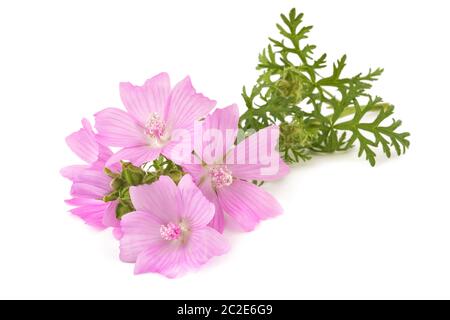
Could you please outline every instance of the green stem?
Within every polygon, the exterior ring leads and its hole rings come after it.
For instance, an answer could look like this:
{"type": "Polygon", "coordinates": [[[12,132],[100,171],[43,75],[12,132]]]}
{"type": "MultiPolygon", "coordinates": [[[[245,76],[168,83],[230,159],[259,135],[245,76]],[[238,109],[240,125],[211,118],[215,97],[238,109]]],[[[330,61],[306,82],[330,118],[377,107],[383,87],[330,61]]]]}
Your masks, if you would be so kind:
{"type": "MultiPolygon", "coordinates": [[[[384,102],[376,104],[373,106],[371,111],[374,112],[382,110],[385,111],[391,106],[391,104],[384,102]]],[[[340,114],[339,119],[340,119],[353,114],[356,112],[356,108],[354,107],[348,107],[343,110],[344,111],[340,114]]],[[[331,114],[327,116],[328,120],[332,118],[334,114],[331,114]]],[[[361,108],[362,112],[368,106],[362,106],[361,108]]]]}

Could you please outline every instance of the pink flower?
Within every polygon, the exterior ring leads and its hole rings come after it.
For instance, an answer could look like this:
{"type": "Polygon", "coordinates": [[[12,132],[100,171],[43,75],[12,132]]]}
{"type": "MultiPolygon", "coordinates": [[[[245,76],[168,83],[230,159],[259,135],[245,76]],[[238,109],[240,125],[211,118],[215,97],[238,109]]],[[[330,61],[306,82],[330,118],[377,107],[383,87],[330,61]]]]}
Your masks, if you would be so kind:
{"type": "Polygon", "coordinates": [[[215,101],[211,100],[196,92],[193,88],[189,77],[185,78],[171,89],[169,77],[166,73],[161,73],[145,82],[144,86],[135,86],[129,83],[120,83],[120,95],[127,112],[114,108],[108,108],[96,114],[96,127],[99,133],[99,141],[106,145],[123,148],[108,160],[107,164],[111,164],[120,160],[128,160],[137,166],[153,160],[161,154],[178,163],[177,155],[186,150],[191,151],[190,133],[193,129],[194,121],[204,117],[215,105],[215,101]]]}
{"type": "MultiPolygon", "coordinates": [[[[103,170],[105,163],[113,153],[110,149],[98,143],[94,132],[89,122],[85,119],[82,120],[83,128],[67,137],[66,141],[72,151],[88,164],[81,165],[74,165],[66,167],[61,170],[61,174],[73,182],[71,190],[72,199],[65,201],[70,205],[77,206],[69,212],[81,218],[88,224],[99,229],[103,229],[106,227],[118,227],[119,225],[115,215],[115,211],[117,206],[117,201],[105,203],[102,198],[111,191],[111,178],[104,173],[103,170]]],[[[112,166],[111,169],[119,172],[120,166],[112,166]]]]}
{"type": "MultiPolygon", "coordinates": [[[[108,227],[119,228],[119,222],[116,217],[116,209],[118,204],[117,200],[109,202],[105,202],[101,199],[112,191],[110,184],[112,179],[108,176],[100,169],[85,169],[77,176],[77,181],[73,183],[70,194],[73,198],[66,201],[67,204],[77,206],[76,208],[70,210],[70,212],[80,217],[88,224],[101,230],[108,227]]],[[[113,231],[117,234],[117,230],[113,231]]]]}
{"type": "Polygon", "coordinates": [[[289,170],[288,166],[283,162],[275,148],[278,141],[279,131],[276,126],[267,127],[248,137],[236,146],[234,146],[238,131],[238,125],[239,113],[236,104],[223,109],[217,109],[202,122],[200,135],[197,131],[194,138],[202,143],[196,143],[194,150],[195,155],[201,159],[201,164],[182,164],[183,168],[192,175],[195,181],[204,194],[216,207],[215,216],[210,225],[220,232],[224,230],[224,212],[231,216],[245,231],[252,231],[261,220],[276,216],[282,213],[282,209],[278,202],[271,195],[249,181],[255,180],[262,181],[270,181],[278,179],[286,175],[289,170]]]}
{"type": "Polygon", "coordinates": [[[102,145],[97,142],[96,135],[87,119],[82,119],[82,128],[78,131],[73,133],[66,138],[66,143],[77,156],[87,164],[80,165],[74,165],[63,168],[60,172],[63,176],[75,182],[79,173],[86,169],[103,169],[106,162],[112,155],[113,153],[110,149],[102,145]]]}
{"type": "Polygon", "coordinates": [[[120,241],[120,259],[125,262],[135,262],[135,273],[156,272],[171,278],[182,274],[189,270],[197,268],[209,261],[212,257],[221,255],[229,251],[229,246],[221,234],[207,226],[214,215],[214,205],[207,200],[193,182],[189,175],[185,175],[177,186],[168,176],[161,176],[158,181],[150,185],[143,185],[130,188],[130,196],[136,211],[126,214],[121,220],[121,228],[123,235],[120,241]]]}

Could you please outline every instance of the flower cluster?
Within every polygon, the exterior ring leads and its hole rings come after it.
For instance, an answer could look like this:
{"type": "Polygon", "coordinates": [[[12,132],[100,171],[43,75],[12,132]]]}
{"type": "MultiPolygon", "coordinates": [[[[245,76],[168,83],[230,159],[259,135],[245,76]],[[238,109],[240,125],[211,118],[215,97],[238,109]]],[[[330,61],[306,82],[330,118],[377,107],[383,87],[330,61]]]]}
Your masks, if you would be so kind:
{"type": "Polygon", "coordinates": [[[380,148],[389,159],[393,154],[402,155],[410,145],[409,132],[400,131],[401,121],[393,119],[394,106],[369,92],[373,82],[381,76],[383,69],[379,68],[349,77],[343,74],[347,59],[345,54],[327,69],[327,54],[315,56],[316,45],[307,43],[312,26],[303,26],[303,15],[293,8],[288,15],[281,14],[282,23],[276,25],[282,39],[269,38],[270,43],[260,55],[257,69],[261,72],[256,83],[249,91],[244,88],[242,93],[246,110],[240,117],[237,105],[214,109],[216,102],[195,91],[188,76],[171,88],[169,76],[165,73],[158,74],[140,86],[124,83],[120,84],[120,95],[126,110],[107,108],[95,114],[95,132],[87,120],[83,120],[81,129],[67,137],[67,145],[86,163],[63,168],[60,174],[72,181],[71,199],[66,202],[75,208],[70,211],[93,227],[100,229],[112,228],[114,236],[120,243],[120,259],[125,262],[135,263],[135,273],[156,272],[171,278],[200,266],[213,257],[226,253],[230,249],[222,233],[233,220],[243,231],[252,231],[261,221],[282,214],[282,208],[274,198],[260,187],[263,182],[279,179],[286,175],[289,169],[285,162],[292,163],[309,160],[314,154],[344,151],[358,145],[358,157],[364,156],[373,167],[376,163],[376,150],[380,148]]]}
{"type": "Polygon", "coordinates": [[[277,126],[269,126],[256,132],[243,132],[238,130],[239,112],[237,105],[214,109],[216,102],[195,91],[188,76],[172,88],[167,73],[161,73],[145,82],[144,86],[136,86],[129,83],[120,83],[120,95],[126,110],[107,108],[95,114],[95,131],[87,120],[83,120],[81,129],[67,137],[66,142],[72,150],[84,163],[63,168],[60,174],[72,181],[71,199],[66,202],[75,208],[70,211],[93,227],[100,229],[112,228],[114,236],[120,243],[120,260],[135,264],[135,273],[156,272],[168,277],[175,277],[204,264],[213,257],[225,254],[230,248],[223,234],[228,223],[234,221],[244,231],[252,231],[260,221],[282,214],[282,209],[276,199],[260,187],[261,182],[279,179],[288,173],[288,167],[281,158],[277,150],[279,131],[277,126]]]}

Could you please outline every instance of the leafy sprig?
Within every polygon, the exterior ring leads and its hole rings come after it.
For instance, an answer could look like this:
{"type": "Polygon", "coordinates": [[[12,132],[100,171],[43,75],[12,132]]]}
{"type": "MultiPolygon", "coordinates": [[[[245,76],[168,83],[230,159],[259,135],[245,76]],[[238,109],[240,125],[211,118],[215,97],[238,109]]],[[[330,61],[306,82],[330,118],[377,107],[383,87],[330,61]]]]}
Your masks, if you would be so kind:
{"type": "Polygon", "coordinates": [[[301,160],[308,160],[314,152],[328,153],[347,150],[357,144],[359,149],[358,155],[366,158],[372,166],[376,164],[376,150],[380,148],[388,158],[394,151],[399,155],[405,152],[409,146],[408,133],[399,130],[402,121],[393,119],[394,106],[369,93],[373,82],[378,80],[384,70],[379,68],[348,77],[343,75],[347,59],[346,54],[336,61],[327,76],[327,55],[323,54],[315,58],[315,45],[304,43],[313,26],[303,26],[303,13],[298,14],[293,8],[288,15],[281,14],[282,23],[276,25],[282,37],[279,41],[269,37],[270,43],[259,56],[259,63],[257,67],[261,72],[254,87],[248,92],[244,86],[242,95],[247,109],[240,119],[240,126],[245,130],[258,130],[273,124],[280,125],[280,138],[279,147],[282,157],[288,162],[295,163],[301,160]]]}

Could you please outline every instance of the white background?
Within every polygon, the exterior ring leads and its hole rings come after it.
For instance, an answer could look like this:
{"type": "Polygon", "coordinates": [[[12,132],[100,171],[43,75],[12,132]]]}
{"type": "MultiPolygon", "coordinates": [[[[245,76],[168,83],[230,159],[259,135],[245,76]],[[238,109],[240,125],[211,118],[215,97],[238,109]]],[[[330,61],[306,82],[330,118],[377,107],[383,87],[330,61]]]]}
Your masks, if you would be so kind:
{"type": "Polygon", "coordinates": [[[1,1],[0,6],[0,106],[1,110],[0,249],[0,298],[280,298],[450,298],[449,121],[449,1],[316,1],[129,1],[44,1],[1,1]],[[233,249],[228,255],[215,259],[199,271],[175,280],[168,280],[155,274],[133,276],[133,266],[118,261],[118,245],[109,231],[97,233],[69,214],[63,200],[69,197],[70,183],[58,175],[59,168],[79,161],[64,144],[64,137],[79,128],[80,120],[105,107],[121,107],[117,83],[124,80],[140,84],[156,73],[167,71],[176,82],[189,73],[196,88],[223,106],[242,101],[240,95],[242,85],[251,86],[256,78],[257,55],[267,43],[267,37],[276,35],[275,22],[293,6],[304,12],[306,23],[315,25],[311,40],[333,60],[346,52],[349,56],[348,75],[381,65],[387,71],[372,91],[396,105],[396,117],[404,121],[404,129],[411,132],[411,148],[405,156],[387,161],[379,156],[377,168],[373,168],[353,152],[331,156],[319,156],[297,167],[282,181],[265,185],[283,205],[286,213],[278,218],[265,222],[252,233],[227,233],[233,249]]]}

